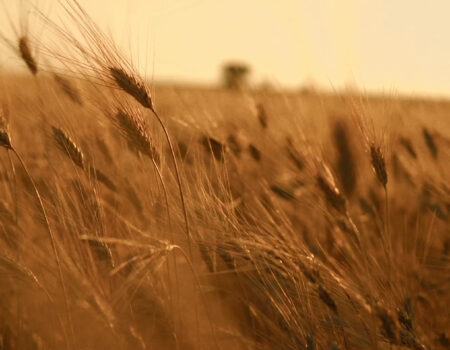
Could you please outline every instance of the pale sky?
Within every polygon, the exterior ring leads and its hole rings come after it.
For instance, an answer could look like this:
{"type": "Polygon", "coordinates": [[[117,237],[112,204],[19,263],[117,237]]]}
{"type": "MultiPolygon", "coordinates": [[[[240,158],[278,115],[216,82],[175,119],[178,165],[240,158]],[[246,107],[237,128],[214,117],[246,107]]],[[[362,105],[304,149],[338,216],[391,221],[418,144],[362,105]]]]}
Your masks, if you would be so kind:
{"type": "MultiPolygon", "coordinates": [[[[135,65],[151,79],[186,82],[217,83],[220,76],[220,65],[229,60],[246,62],[252,69],[252,83],[268,81],[276,86],[294,88],[310,82],[327,89],[355,86],[366,91],[375,91],[450,95],[450,0],[423,1],[419,0],[241,0],[79,0],[100,26],[111,34],[127,53],[131,53],[135,65]]],[[[38,0],[49,8],[50,16],[57,11],[56,1],[38,0]]],[[[16,0],[0,0],[4,2],[7,9],[13,7],[16,0]]],[[[9,26],[3,20],[0,24],[0,31],[9,26]]]]}

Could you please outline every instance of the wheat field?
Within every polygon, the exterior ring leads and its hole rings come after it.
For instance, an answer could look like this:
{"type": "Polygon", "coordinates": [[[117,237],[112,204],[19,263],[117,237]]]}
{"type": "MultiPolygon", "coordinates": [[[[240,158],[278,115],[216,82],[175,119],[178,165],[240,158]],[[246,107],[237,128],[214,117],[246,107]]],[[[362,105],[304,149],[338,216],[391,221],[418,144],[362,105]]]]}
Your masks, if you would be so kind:
{"type": "Polygon", "coordinates": [[[66,26],[37,13],[57,45],[38,40],[27,30],[5,40],[27,70],[19,74],[0,70],[0,349],[450,349],[450,228],[449,224],[450,202],[450,101],[385,95],[371,96],[352,91],[329,93],[315,91],[235,90],[150,84],[127,57],[74,0],[63,0],[66,26]]]}

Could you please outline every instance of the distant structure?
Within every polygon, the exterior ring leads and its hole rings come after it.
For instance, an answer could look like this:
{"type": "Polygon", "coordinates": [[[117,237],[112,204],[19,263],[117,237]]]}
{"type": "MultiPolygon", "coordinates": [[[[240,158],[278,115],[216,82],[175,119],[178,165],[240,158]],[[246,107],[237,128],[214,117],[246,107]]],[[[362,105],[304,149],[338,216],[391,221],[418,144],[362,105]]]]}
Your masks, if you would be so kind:
{"type": "Polygon", "coordinates": [[[248,66],[244,64],[240,63],[232,62],[234,63],[228,63],[223,66],[223,84],[225,88],[230,89],[238,90],[243,89],[248,87],[248,81],[247,81],[250,70],[248,66]]]}

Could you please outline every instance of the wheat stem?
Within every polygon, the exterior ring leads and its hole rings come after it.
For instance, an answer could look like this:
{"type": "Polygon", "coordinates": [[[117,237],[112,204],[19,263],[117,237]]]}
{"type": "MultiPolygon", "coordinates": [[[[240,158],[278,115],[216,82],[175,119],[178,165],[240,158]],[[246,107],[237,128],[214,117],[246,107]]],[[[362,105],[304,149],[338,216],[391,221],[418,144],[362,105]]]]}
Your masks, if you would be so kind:
{"type": "Polygon", "coordinates": [[[14,203],[15,209],[14,207],[15,213],[15,224],[17,230],[18,222],[18,205],[17,186],[17,180],[16,173],[15,169],[14,164],[11,157],[10,152],[7,152],[10,165],[13,176],[14,188],[14,203]]]}
{"type": "MultiPolygon", "coordinates": [[[[22,158],[12,145],[10,149],[19,161],[20,164],[27,176],[27,177],[32,185],[46,224],[46,228],[49,235],[50,240],[54,257],[58,267],[59,278],[64,297],[64,301],[66,310],[71,332],[72,339],[74,339],[74,331],[70,312],[68,302],[68,297],[66,287],[64,281],[62,270],[61,263],[59,256],[55,238],[50,226],[47,214],[41,196],[31,175],[30,174],[26,165],[22,158]]],[[[66,334],[66,342],[69,349],[71,348],[70,344],[73,344],[73,340],[69,341],[66,334]]]]}
{"type": "Polygon", "coordinates": [[[182,206],[183,213],[185,224],[185,228],[188,240],[189,250],[190,255],[192,256],[191,237],[188,218],[183,189],[179,170],[175,155],[174,149],[167,129],[164,124],[162,120],[154,108],[151,108],[151,110],[157,119],[164,133],[171,152],[171,157],[174,165],[175,173],[179,191],[180,198],[182,206]]]}

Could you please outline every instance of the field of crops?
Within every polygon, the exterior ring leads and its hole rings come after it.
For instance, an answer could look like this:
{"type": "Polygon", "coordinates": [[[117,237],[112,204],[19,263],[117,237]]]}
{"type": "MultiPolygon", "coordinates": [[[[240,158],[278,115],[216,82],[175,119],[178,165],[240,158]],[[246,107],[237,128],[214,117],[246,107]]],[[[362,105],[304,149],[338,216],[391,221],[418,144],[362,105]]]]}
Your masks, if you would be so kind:
{"type": "Polygon", "coordinates": [[[449,349],[450,255],[450,102],[393,96],[368,96],[354,92],[328,93],[315,91],[233,90],[151,84],[143,78],[129,60],[72,0],[65,3],[67,27],[46,18],[49,33],[59,40],[57,46],[34,40],[31,32],[7,39],[27,70],[22,74],[0,70],[0,349],[419,349],[449,349]]]}

